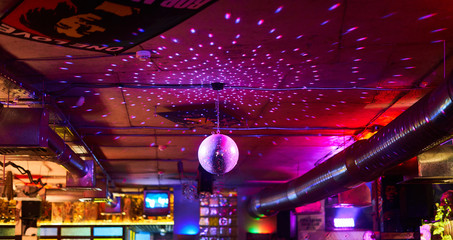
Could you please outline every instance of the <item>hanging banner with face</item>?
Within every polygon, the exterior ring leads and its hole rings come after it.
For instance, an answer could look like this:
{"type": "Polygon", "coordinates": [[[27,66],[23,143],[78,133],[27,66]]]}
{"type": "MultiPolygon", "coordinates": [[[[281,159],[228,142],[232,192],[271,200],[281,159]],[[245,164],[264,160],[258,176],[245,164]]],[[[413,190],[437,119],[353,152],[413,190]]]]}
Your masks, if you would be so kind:
{"type": "Polygon", "coordinates": [[[8,13],[2,17],[0,25],[0,33],[20,38],[51,44],[74,48],[114,54],[118,54],[149,39],[154,37],[173,27],[197,13],[217,0],[23,0],[8,13]]]}

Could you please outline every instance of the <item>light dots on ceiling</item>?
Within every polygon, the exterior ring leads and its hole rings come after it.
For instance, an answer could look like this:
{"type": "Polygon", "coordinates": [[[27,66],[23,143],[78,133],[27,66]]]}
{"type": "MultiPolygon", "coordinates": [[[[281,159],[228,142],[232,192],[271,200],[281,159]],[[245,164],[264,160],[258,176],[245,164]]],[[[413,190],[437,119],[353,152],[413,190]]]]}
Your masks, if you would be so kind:
{"type": "Polygon", "coordinates": [[[386,19],[391,17],[397,14],[396,12],[393,12],[389,13],[381,17],[381,19],[386,19]]]}
{"type": "Polygon", "coordinates": [[[340,3],[337,3],[335,4],[328,8],[330,9],[327,10],[331,11],[337,9],[340,5],[340,3]]]}
{"type": "Polygon", "coordinates": [[[447,28],[441,28],[433,30],[432,29],[431,33],[435,33],[447,30],[447,28]]]}
{"type": "MultiPolygon", "coordinates": [[[[252,17],[243,15],[239,16],[236,11],[217,14],[219,21],[232,29],[221,33],[217,28],[208,29],[201,26],[188,24],[178,32],[168,32],[155,39],[154,48],[158,50],[154,54],[159,55],[153,63],[139,64],[132,58],[122,55],[114,59],[111,64],[103,69],[105,76],[93,78],[99,82],[114,82],[119,75],[129,76],[119,81],[153,85],[178,84],[195,85],[206,84],[221,76],[228,86],[259,88],[314,88],[328,86],[331,82],[323,62],[323,54],[342,45],[337,42],[325,42],[328,47],[321,53],[306,48],[306,44],[313,38],[310,32],[290,32],[282,28],[277,20],[292,10],[289,6],[271,6],[265,14],[252,17]],[[254,34],[259,34],[267,40],[258,44],[251,42],[253,32],[238,30],[246,25],[254,30],[254,34]],[[286,40],[290,40],[292,44],[286,45],[286,40]],[[128,72],[124,73],[125,65],[128,72]],[[316,68],[316,64],[322,65],[316,68]]],[[[259,108],[269,102],[275,105],[263,112],[270,112],[275,116],[282,113],[283,105],[290,105],[296,107],[307,105],[300,110],[315,109],[314,103],[319,104],[329,97],[315,94],[302,100],[302,96],[309,91],[302,90],[288,91],[278,93],[231,88],[228,96],[224,96],[222,100],[228,103],[227,108],[241,111],[253,117],[261,117],[259,108]]],[[[123,104],[149,112],[154,106],[171,107],[187,104],[207,104],[213,95],[204,89],[174,89],[165,91],[157,88],[144,93],[131,90],[123,104]]],[[[350,78],[344,80],[344,86],[367,84],[365,76],[368,58],[366,54],[373,49],[369,44],[379,41],[372,35],[365,35],[361,30],[365,31],[365,26],[361,26],[349,25],[343,35],[349,34],[346,38],[352,45],[351,50],[362,50],[353,53],[341,71],[348,73],[350,78]]],[[[72,78],[86,78],[86,75],[74,75],[71,71],[78,62],[73,59],[64,59],[61,70],[67,70],[68,81],[77,81],[72,78]]],[[[323,18],[316,20],[316,24],[329,25],[318,29],[329,30],[334,25],[337,18],[329,16],[329,19],[323,18]]],[[[416,63],[401,63],[399,73],[410,74],[408,70],[416,68],[416,63]]],[[[325,10],[333,11],[341,7],[340,3],[331,2],[321,7],[325,10]]],[[[151,123],[137,114],[129,116],[138,124],[143,125],[151,123]]],[[[269,119],[257,125],[274,125],[279,122],[275,119],[269,119]]],[[[430,29],[432,33],[444,32],[448,29],[441,26],[430,29]]],[[[328,111],[333,110],[334,106],[327,105],[319,108],[328,111]]],[[[400,55],[396,60],[407,61],[412,59],[400,55]]],[[[430,18],[437,14],[426,14],[418,20],[430,18]]],[[[380,18],[388,18],[398,12],[392,12],[380,18]]],[[[307,118],[318,117],[307,111],[307,118]]],[[[84,110],[94,115],[93,107],[84,110]]],[[[338,95],[348,95],[339,89],[338,95]]],[[[339,11],[328,13],[333,16],[339,12],[339,11]]],[[[393,77],[404,76],[396,73],[393,77]]],[[[429,36],[440,36],[441,33],[429,36]]],[[[118,96],[114,101],[120,101],[118,96]]],[[[335,103],[340,103],[336,98],[335,103]]]]}
{"type": "Polygon", "coordinates": [[[423,20],[433,17],[437,15],[437,13],[433,13],[429,14],[419,17],[418,20],[423,20]]]}
{"type": "Polygon", "coordinates": [[[353,31],[358,29],[358,27],[356,26],[354,27],[352,27],[346,30],[346,31],[342,34],[345,35],[353,31]]]}

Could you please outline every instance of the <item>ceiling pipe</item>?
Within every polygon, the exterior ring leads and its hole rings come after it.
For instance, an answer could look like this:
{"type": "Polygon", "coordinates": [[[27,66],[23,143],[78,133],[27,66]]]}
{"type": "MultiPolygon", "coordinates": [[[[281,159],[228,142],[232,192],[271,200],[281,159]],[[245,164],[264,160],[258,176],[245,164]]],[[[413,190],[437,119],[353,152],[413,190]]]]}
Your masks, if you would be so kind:
{"type": "Polygon", "coordinates": [[[264,217],[272,215],[278,211],[290,209],[317,201],[352,188],[362,183],[371,181],[382,175],[384,171],[405,161],[451,138],[453,131],[453,102],[452,98],[453,78],[450,77],[446,82],[425,96],[369,139],[357,142],[314,168],[305,174],[286,183],[265,189],[252,197],[249,202],[248,209],[250,214],[255,217],[264,217]]]}
{"type": "Polygon", "coordinates": [[[56,114],[62,118],[65,123],[76,137],[77,137],[82,144],[83,146],[89,153],[94,160],[98,167],[102,172],[106,178],[106,182],[113,187],[115,186],[115,183],[111,181],[112,179],[108,172],[106,171],[104,167],[96,156],[93,151],[88,145],[85,141],[84,139],[75,128],[63,112],[56,104],[54,98],[49,97],[48,99],[50,103],[51,104],[49,104],[56,113],[56,114]]]}
{"type": "Polygon", "coordinates": [[[79,178],[85,176],[88,172],[88,167],[84,160],[83,160],[63,141],[57,133],[55,133],[49,126],[48,133],[48,147],[56,153],[56,162],[66,168],[71,174],[76,174],[79,178]]]}
{"type": "Polygon", "coordinates": [[[16,155],[51,156],[52,160],[66,168],[71,173],[80,177],[85,176],[88,172],[88,166],[65,142],[62,138],[49,127],[49,114],[47,110],[42,108],[1,108],[0,111],[0,141],[0,153],[4,155],[16,155]],[[53,156],[56,156],[55,160],[53,156]]]}

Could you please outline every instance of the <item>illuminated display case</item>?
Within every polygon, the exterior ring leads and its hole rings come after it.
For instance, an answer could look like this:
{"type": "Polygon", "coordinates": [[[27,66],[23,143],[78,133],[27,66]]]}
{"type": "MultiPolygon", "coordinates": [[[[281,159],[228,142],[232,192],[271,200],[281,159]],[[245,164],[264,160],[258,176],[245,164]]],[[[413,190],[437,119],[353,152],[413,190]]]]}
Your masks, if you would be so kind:
{"type": "Polygon", "coordinates": [[[207,240],[216,239],[219,240],[237,240],[237,191],[224,191],[204,198],[200,199],[200,240],[207,240]]]}

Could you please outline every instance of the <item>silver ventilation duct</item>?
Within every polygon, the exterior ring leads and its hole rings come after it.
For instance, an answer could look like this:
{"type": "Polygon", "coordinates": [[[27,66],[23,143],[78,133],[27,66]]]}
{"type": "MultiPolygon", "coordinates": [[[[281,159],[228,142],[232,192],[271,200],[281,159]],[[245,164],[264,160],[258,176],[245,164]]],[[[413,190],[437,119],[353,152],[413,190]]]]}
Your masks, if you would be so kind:
{"type": "Polygon", "coordinates": [[[286,210],[317,201],[352,188],[359,184],[373,180],[382,175],[383,171],[409,159],[441,143],[451,137],[453,130],[453,108],[452,95],[453,77],[421,99],[368,140],[359,141],[324,162],[300,177],[278,186],[265,189],[251,198],[248,209],[251,215],[258,217],[269,216],[281,210],[286,210]]]}
{"type": "Polygon", "coordinates": [[[44,156],[60,164],[64,167],[72,174],[82,177],[88,173],[89,168],[85,162],[75,153],[71,149],[49,126],[49,117],[46,110],[39,108],[2,108],[0,111],[0,133],[0,154],[5,155],[17,155],[44,156]]]}
{"type": "Polygon", "coordinates": [[[405,176],[404,177],[404,181],[401,183],[408,184],[449,184],[453,183],[453,145],[446,144],[444,145],[435,147],[417,156],[417,172],[411,173],[405,176]]]}

